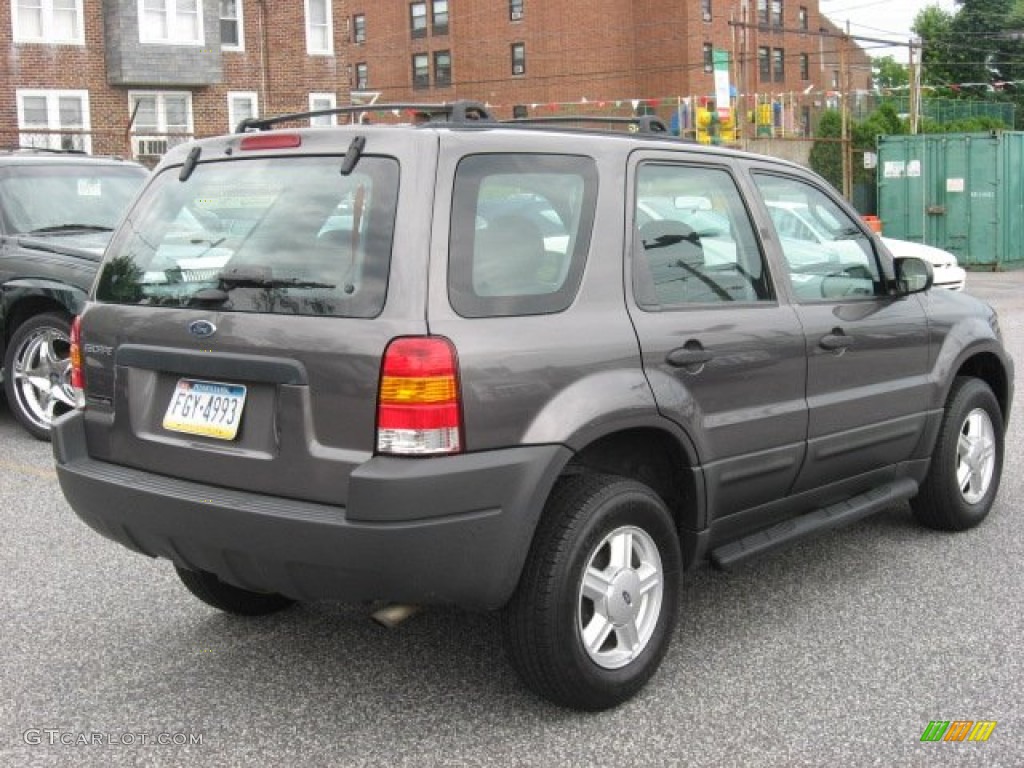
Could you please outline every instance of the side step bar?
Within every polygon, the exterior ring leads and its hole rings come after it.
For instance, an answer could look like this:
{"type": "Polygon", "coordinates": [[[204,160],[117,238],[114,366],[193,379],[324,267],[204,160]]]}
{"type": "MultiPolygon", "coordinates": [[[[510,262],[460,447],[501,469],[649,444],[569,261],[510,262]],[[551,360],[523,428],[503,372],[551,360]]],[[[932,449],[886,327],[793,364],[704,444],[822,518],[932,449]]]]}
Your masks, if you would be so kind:
{"type": "Polygon", "coordinates": [[[780,523],[717,548],[710,553],[711,561],[716,567],[727,570],[739,562],[756,557],[806,537],[847,525],[916,495],[919,485],[912,479],[904,478],[886,484],[870,491],[847,500],[780,523]]]}

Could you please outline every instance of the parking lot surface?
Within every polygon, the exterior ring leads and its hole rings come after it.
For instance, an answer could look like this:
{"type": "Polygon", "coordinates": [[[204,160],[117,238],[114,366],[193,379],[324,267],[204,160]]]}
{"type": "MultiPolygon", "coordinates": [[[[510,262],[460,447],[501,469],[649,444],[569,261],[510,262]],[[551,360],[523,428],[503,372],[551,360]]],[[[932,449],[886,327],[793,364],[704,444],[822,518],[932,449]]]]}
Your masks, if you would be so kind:
{"type": "MultiPolygon", "coordinates": [[[[1000,495],[986,523],[963,534],[940,534],[917,527],[905,503],[848,528],[725,573],[703,568],[685,579],[674,642],[657,676],[637,698],[613,711],[588,715],[556,709],[524,690],[503,656],[496,616],[443,609],[426,610],[392,631],[371,623],[367,605],[309,604],[258,620],[225,616],[191,598],[166,562],[147,560],[95,535],[70,512],[57,484],[48,445],[29,438],[0,405],[0,509],[3,629],[0,647],[0,766],[159,766],[331,765],[348,766],[1017,766],[1024,763],[1024,551],[1020,512],[1024,501],[1024,404],[1018,387],[1000,495]],[[921,742],[931,721],[993,721],[997,724],[985,742],[921,742]]],[[[1023,271],[968,276],[968,290],[998,307],[1009,351],[1024,368],[1024,275],[1023,271]]]]}

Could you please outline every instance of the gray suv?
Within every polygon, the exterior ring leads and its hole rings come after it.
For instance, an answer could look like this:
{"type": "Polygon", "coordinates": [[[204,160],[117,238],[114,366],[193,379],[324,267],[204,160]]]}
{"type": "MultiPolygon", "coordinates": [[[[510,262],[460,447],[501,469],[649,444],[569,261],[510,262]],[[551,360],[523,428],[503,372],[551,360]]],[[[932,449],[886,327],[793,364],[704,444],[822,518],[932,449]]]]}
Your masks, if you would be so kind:
{"type": "Polygon", "coordinates": [[[670,139],[650,117],[624,131],[494,121],[482,107],[457,103],[416,124],[292,127],[302,116],[249,121],[236,133],[170,151],[115,236],[73,336],[73,375],[82,407],[57,421],[53,442],[60,484],[75,512],[99,533],[141,554],[168,559],[194,595],[225,612],[257,615],[315,599],[449,605],[500,611],[511,663],[531,689],[561,705],[585,709],[611,708],[637,692],[657,669],[672,636],[683,572],[708,559],[721,568],[908,500],[921,524],[940,530],[965,530],[986,518],[999,486],[1014,375],[993,310],[968,296],[930,289],[932,268],[920,259],[895,259],[821,178],[792,163],[670,139]],[[778,202],[801,204],[834,224],[828,248],[778,236],[768,210],[778,202]]]}

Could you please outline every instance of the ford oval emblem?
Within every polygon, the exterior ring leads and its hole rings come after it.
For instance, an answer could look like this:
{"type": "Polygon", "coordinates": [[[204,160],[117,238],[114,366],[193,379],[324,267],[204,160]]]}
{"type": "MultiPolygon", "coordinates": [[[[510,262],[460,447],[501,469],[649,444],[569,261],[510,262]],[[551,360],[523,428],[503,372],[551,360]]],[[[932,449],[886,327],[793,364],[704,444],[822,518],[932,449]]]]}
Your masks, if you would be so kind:
{"type": "Polygon", "coordinates": [[[189,324],[188,329],[191,334],[199,338],[206,338],[212,336],[217,330],[214,324],[205,320],[195,320],[189,324]]]}

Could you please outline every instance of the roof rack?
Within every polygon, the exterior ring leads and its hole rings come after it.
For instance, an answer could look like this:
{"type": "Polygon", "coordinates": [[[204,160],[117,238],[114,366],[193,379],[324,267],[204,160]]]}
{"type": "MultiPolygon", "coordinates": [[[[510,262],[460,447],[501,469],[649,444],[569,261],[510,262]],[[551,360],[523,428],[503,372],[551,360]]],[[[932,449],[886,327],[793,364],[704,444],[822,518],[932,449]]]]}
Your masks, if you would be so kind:
{"type": "Polygon", "coordinates": [[[632,117],[610,116],[557,116],[517,118],[502,122],[503,125],[513,125],[518,124],[529,125],[585,123],[590,124],[617,125],[627,125],[631,132],[650,134],[660,134],[669,132],[668,127],[661,119],[653,115],[643,115],[632,117]]]}
{"type": "Polygon", "coordinates": [[[254,130],[263,131],[281,123],[323,116],[360,114],[370,112],[412,111],[416,115],[422,115],[424,122],[435,122],[440,121],[454,123],[483,122],[495,122],[485,105],[475,101],[461,100],[446,104],[400,103],[384,103],[364,105],[350,105],[319,110],[287,114],[264,118],[245,118],[236,125],[235,133],[241,133],[254,130]]]}

